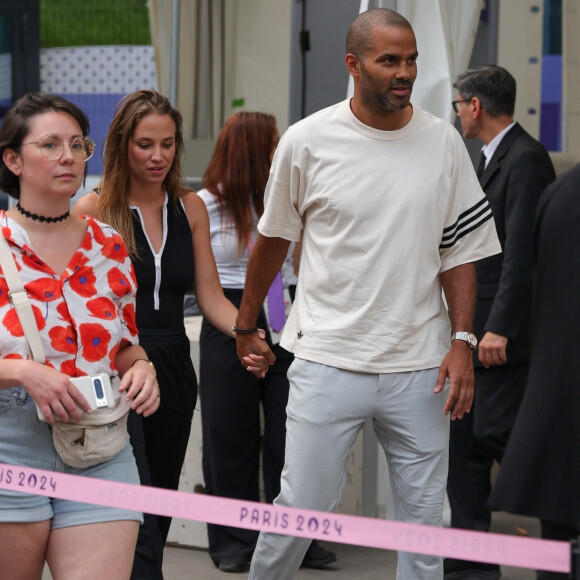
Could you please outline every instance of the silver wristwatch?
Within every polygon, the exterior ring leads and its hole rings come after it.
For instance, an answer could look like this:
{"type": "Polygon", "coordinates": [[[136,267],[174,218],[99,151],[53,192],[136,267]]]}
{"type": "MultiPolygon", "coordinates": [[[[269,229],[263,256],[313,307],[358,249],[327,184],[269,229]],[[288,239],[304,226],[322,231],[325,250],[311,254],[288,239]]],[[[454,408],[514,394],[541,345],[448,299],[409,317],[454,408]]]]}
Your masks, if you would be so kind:
{"type": "Polygon", "coordinates": [[[460,331],[458,332],[452,333],[451,337],[451,341],[458,340],[462,340],[466,342],[470,349],[474,350],[477,348],[478,340],[474,334],[466,331],[460,331]]]}

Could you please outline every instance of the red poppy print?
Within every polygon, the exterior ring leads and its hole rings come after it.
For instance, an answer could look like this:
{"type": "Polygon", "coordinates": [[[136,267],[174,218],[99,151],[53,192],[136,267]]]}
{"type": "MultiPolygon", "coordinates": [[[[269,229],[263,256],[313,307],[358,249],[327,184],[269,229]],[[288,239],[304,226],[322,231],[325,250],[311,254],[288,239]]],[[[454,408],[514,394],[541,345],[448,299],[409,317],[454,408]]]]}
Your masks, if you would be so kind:
{"type": "Polygon", "coordinates": [[[71,377],[82,376],[86,376],[86,373],[76,367],[75,360],[73,359],[69,359],[60,364],[60,372],[67,375],[71,377]]]}
{"type": "Polygon", "coordinates": [[[101,324],[95,323],[84,323],[79,326],[80,342],[82,347],[82,351],[84,359],[89,362],[95,362],[100,360],[108,354],[108,348],[111,338],[111,334],[101,324]]]}
{"type": "Polygon", "coordinates": [[[53,273],[52,269],[46,264],[38,257],[32,253],[31,254],[25,253],[21,254],[23,265],[36,271],[45,272],[43,273],[51,274],[53,273]]]}
{"type": "Polygon", "coordinates": [[[7,286],[5,278],[0,278],[0,307],[8,305],[10,303],[9,292],[8,286],[7,286]]]}
{"type": "Polygon", "coordinates": [[[115,360],[117,355],[120,348],[120,345],[115,345],[110,351],[109,356],[110,366],[112,370],[117,370],[116,364],[115,360]]]}
{"type": "Polygon", "coordinates": [[[120,297],[126,295],[132,291],[132,285],[130,281],[124,273],[118,268],[113,267],[107,274],[107,277],[109,285],[111,289],[116,295],[120,297]]]}
{"type": "Polygon", "coordinates": [[[123,308],[122,317],[125,324],[132,337],[133,336],[136,336],[138,333],[136,322],[136,318],[135,307],[134,303],[129,303],[123,308]]]}
{"type": "Polygon", "coordinates": [[[57,309],[56,309],[59,315],[61,320],[70,320],[70,315],[67,304],[64,300],[57,305],[57,309]]]}
{"type": "Polygon", "coordinates": [[[52,278],[39,278],[26,284],[26,290],[28,295],[31,300],[36,300],[44,302],[47,302],[59,299],[61,296],[61,292],[60,281],[52,278]]]}
{"type": "MultiPolygon", "coordinates": [[[[105,232],[101,229],[92,217],[89,222],[89,227],[91,228],[94,239],[97,244],[102,245],[106,243],[107,239],[105,232]]],[[[107,227],[111,226],[104,226],[107,227]]]]}
{"type": "Polygon", "coordinates": [[[109,320],[114,320],[117,316],[117,311],[115,303],[107,297],[101,297],[92,299],[87,302],[87,307],[90,312],[96,317],[109,320]]]}
{"type": "Polygon", "coordinates": [[[81,244],[80,248],[85,251],[91,251],[93,242],[92,237],[88,231],[87,231],[81,243],[81,244]]]}
{"type": "Polygon", "coordinates": [[[76,272],[88,264],[89,260],[88,257],[78,250],[73,256],[69,264],[71,269],[76,272]]]}
{"type": "Polygon", "coordinates": [[[69,278],[69,282],[71,289],[79,295],[87,298],[94,296],[97,292],[95,285],[96,277],[93,268],[87,266],[83,266],[69,278]]]}
{"type": "Polygon", "coordinates": [[[49,330],[49,336],[51,340],[51,345],[56,351],[69,353],[72,354],[76,354],[78,350],[76,333],[74,329],[70,324],[66,326],[58,326],[54,327],[49,330]]]}
{"type": "Polygon", "coordinates": [[[112,237],[108,238],[104,244],[101,250],[104,256],[112,260],[119,262],[124,262],[128,255],[124,242],[119,234],[115,233],[112,237]]]}
{"type": "MultiPolygon", "coordinates": [[[[131,262],[120,237],[110,226],[104,226],[94,219],[87,216],[87,232],[68,264],[66,277],[55,274],[30,245],[24,231],[0,209],[0,228],[10,243],[19,270],[29,296],[49,366],[69,376],[81,376],[95,372],[113,373],[119,350],[128,344],[137,343],[137,330],[135,326],[135,300],[136,282],[131,262]]],[[[7,284],[0,270],[0,327],[4,334],[0,336],[0,358],[29,359],[28,347],[16,311],[9,300],[7,284]]]]}
{"type": "MultiPolygon", "coordinates": [[[[3,318],[2,323],[5,328],[12,336],[19,337],[25,336],[20,321],[16,312],[15,308],[11,308],[3,318]]],[[[36,323],[40,332],[46,327],[46,323],[39,308],[32,304],[32,308],[36,323]]]]}
{"type": "Polygon", "coordinates": [[[132,344],[129,340],[125,339],[121,339],[120,344],[112,348],[109,356],[110,360],[111,369],[115,371],[118,370],[116,363],[116,357],[119,351],[125,348],[125,347],[132,346],[132,344]]]}

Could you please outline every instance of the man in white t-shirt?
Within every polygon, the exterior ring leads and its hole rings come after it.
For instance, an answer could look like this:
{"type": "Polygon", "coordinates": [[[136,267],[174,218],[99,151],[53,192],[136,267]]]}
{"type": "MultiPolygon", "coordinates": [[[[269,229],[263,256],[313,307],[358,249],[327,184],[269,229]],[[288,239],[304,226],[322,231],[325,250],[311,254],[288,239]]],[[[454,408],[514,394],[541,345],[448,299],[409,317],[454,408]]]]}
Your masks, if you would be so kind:
{"type": "MultiPolygon", "coordinates": [[[[255,330],[256,317],[268,288],[285,258],[290,241],[303,241],[296,297],[280,345],[296,354],[289,371],[290,395],[287,410],[286,460],[277,505],[332,511],[338,505],[345,478],[347,454],[366,420],[371,419],[390,466],[397,520],[440,526],[447,475],[449,422],[469,412],[473,396],[472,325],[475,281],[473,261],[501,252],[490,210],[462,140],[453,126],[428,114],[409,101],[417,70],[417,45],[410,23],[394,11],[375,8],[360,15],[349,28],[345,65],[354,79],[354,98],[318,112],[291,127],[281,139],[272,164],[258,240],[250,260],[245,291],[235,328],[240,358],[264,348],[255,330]],[[442,298],[442,288],[449,308],[448,313],[442,298]]],[[[261,533],[250,570],[250,579],[281,580],[293,578],[310,540],[280,535],[273,528],[261,533]]],[[[399,552],[398,580],[432,580],[442,578],[442,558],[399,552]]]]}

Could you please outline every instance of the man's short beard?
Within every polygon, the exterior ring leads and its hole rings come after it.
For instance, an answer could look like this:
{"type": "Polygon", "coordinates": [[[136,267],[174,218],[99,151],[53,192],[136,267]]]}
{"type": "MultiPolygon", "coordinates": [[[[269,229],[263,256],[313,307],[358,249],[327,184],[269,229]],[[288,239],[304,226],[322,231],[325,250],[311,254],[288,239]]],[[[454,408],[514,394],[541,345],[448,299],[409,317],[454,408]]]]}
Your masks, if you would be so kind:
{"type": "Polygon", "coordinates": [[[384,115],[396,111],[405,109],[410,104],[410,95],[404,100],[399,102],[395,102],[386,95],[363,95],[363,101],[368,108],[378,115],[384,115]]]}

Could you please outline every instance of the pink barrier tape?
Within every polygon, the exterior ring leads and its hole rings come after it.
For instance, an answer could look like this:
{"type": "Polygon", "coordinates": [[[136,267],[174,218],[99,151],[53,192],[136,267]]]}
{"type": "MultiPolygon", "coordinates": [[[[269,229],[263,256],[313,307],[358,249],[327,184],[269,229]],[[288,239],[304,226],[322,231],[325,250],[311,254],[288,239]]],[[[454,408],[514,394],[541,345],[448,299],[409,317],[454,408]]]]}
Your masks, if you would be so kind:
{"type": "Polygon", "coordinates": [[[571,569],[571,545],[567,542],[563,542],[437,527],[279,506],[107,481],[4,464],[0,464],[0,488],[46,496],[185,519],[309,538],[368,547],[418,553],[482,562],[491,562],[510,566],[568,573],[571,569]]]}

